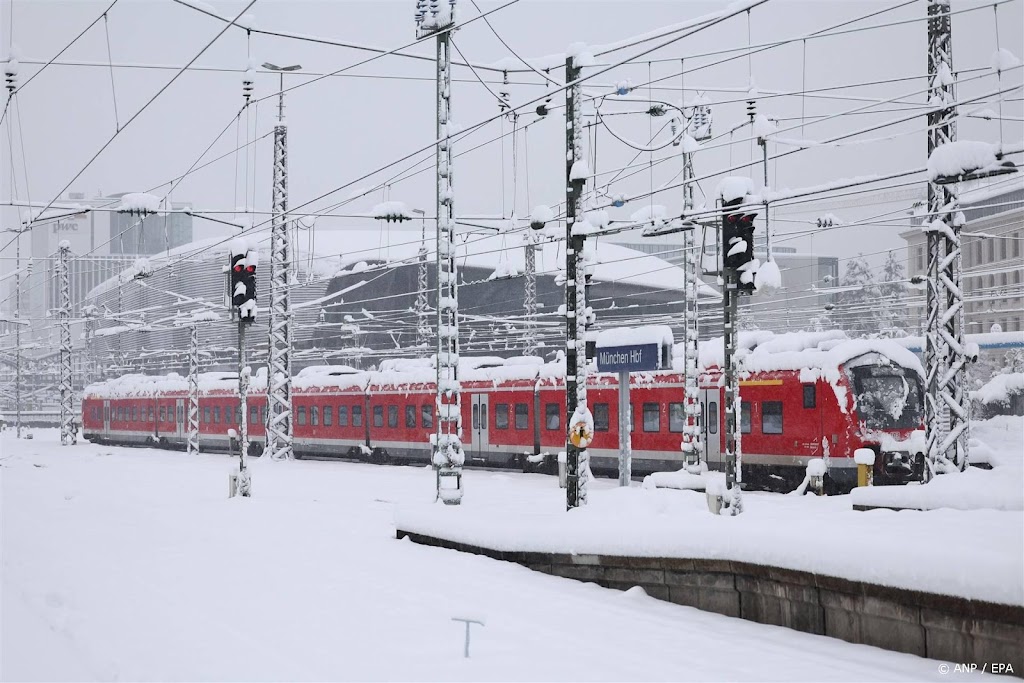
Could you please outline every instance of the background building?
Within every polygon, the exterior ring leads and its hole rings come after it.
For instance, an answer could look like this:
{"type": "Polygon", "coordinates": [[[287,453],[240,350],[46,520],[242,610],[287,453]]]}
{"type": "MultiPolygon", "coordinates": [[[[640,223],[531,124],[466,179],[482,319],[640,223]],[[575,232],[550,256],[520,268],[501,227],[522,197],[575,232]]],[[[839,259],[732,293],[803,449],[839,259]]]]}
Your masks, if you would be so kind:
{"type": "MultiPolygon", "coordinates": [[[[1024,186],[1015,178],[1009,188],[1003,183],[964,192],[960,196],[960,205],[967,222],[963,228],[963,282],[965,298],[965,333],[990,332],[996,324],[1004,332],[1022,331],[1024,318],[1024,245],[1024,186]]],[[[918,212],[910,218],[913,229],[900,233],[907,243],[910,276],[926,276],[926,236],[919,230],[924,218],[918,212]]],[[[913,300],[919,315],[923,319],[924,297],[913,300]]]]}

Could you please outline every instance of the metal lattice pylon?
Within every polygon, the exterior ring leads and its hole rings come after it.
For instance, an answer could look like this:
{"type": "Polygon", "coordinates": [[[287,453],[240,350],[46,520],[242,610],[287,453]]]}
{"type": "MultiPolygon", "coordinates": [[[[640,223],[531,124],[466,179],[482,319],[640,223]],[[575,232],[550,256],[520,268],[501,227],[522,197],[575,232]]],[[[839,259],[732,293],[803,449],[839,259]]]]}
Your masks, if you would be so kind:
{"type": "Polygon", "coordinates": [[[59,277],[60,299],[59,319],[60,333],[60,375],[59,382],[61,445],[75,444],[77,435],[74,423],[72,375],[72,345],[70,325],[71,300],[68,262],[70,249],[68,241],[62,241],[59,246],[59,277]]]}
{"type": "MultiPolygon", "coordinates": [[[[586,292],[585,287],[584,236],[572,234],[576,219],[582,212],[582,198],[583,182],[573,179],[573,166],[582,160],[581,88],[578,81],[581,69],[575,65],[572,56],[566,59],[566,200],[566,234],[567,238],[566,259],[566,380],[567,424],[572,425],[578,408],[587,406],[586,323],[586,292]]],[[[577,448],[569,438],[567,444],[567,509],[587,504],[588,454],[586,448],[577,448]]]]}
{"type": "MultiPolygon", "coordinates": [[[[925,341],[926,389],[925,404],[926,454],[925,477],[966,468],[968,459],[969,400],[965,391],[967,358],[963,338],[964,314],[962,283],[962,258],[960,237],[964,216],[958,211],[956,194],[945,186],[931,181],[928,185],[928,216],[922,228],[926,234],[928,264],[925,341]]],[[[928,0],[928,47],[929,101],[934,108],[927,113],[929,158],[935,149],[956,140],[956,113],[952,74],[951,29],[948,1],[944,0],[928,0]]]]}
{"type": "Polygon", "coordinates": [[[525,246],[524,300],[526,321],[524,352],[527,355],[534,355],[538,353],[537,325],[536,248],[536,237],[532,230],[524,236],[525,246]]]}
{"type": "Polygon", "coordinates": [[[450,121],[451,92],[450,47],[450,32],[442,31],[437,34],[437,137],[439,141],[436,148],[437,212],[436,248],[437,284],[436,429],[432,461],[437,471],[437,497],[447,504],[459,504],[463,495],[462,474],[464,455],[461,440],[462,421],[460,384],[458,380],[459,342],[457,263],[455,257],[455,230],[450,121]]]}
{"type": "Polygon", "coordinates": [[[198,383],[199,363],[198,340],[198,325],[191,325],[189,329],[190,336],[188,356],[189,362],[187,420],[187,453],[192,454],[199,454],[199,388],[198,383]]]}
{"type": "Polygon", "coordinates": [[[417,295],[415,306],[417,317],[417,336],[416,343],[418,348],[428,349],[431,332],[429,320],[428,288],[429,284],[428,271],[428,250],[426,244],[426,228],[424,223],[421,227],[421,243],[418,254],[417,295]]]}
{"type": "Polygon", "coordinates": [[[290,250],[287,217],[287,127],[283,120],[283,88],[279,96],[279,120],[274,129],[274,149],[271,242],[268,373],[268,406],[266,451],[270,458],[275,460],[292,459],[291,351],[292,343],[289,294],[290,250]]]}
{"type": "MultiPolygon", "coordinates": [[[[683,231],[684,308],[684,342],[683,346],[684,388],[684,420],[682,444],[684,468],[695,473],[700,472],[700,462],[703,451],[701,440],[699,385],[699,331],[698,308],[699,284],[698,261],[695,230],[683,231]]],[[[683,152],[684,213],[693,208],[693,183],[689,181],[694,177],[691,152],[683,152]]]]}

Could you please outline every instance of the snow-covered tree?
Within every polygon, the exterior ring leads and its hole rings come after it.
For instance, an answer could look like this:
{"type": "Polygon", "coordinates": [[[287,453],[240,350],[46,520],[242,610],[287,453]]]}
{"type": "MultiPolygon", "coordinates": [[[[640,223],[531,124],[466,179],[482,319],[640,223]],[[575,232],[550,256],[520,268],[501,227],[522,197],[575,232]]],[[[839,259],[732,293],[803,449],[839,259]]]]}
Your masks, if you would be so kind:
{"type": "Polygon", "coordinates": [[[904,264],[894,251],[890,251],[883,267],[882,276],[882,281],[878,286],[879,301],[877,301],[876,314],[879,325],[877,331],[884,337],[904,336],[909,334],[910,322],[908,318],[908,309],[903,302],[907,294],[906,278],[904,264]]]}
{"type": "Polygon", "coordinates": [[[865,336],[879,332],[880,327],[877,312],[882,305],[881,293],[873,272],[862,253],[847,261],[845,271],[839,283],[840,289],[851,288],[837,294],[833,318],[839,326],[856,336],[865,336]]]}

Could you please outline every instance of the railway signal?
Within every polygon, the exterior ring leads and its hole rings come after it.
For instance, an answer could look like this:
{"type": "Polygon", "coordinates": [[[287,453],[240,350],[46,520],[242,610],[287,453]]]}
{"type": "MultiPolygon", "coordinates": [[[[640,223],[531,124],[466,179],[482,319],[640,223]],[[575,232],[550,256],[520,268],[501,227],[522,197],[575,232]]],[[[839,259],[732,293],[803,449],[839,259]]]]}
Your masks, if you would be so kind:
{"type": "MultiPolygon", "coordinates": [[[[745,198],[741,197],[723,203],[722,233],[723,261],[724,268],[729,269],[742,270],[750,263],[754,261],[754,221],[757,216],[756,212],[748,213],[740,211],[730,213],[729,209],[743,204],[745,198]]],[[[754,291],[753,278],[749,283],[741,282],[740,287],[741,292],[750,293],[754,291]]]]}
{"type": "Polygon", "coordinates": [[[232,247],[230,266],[230,284],[231,302],[239,321],[248,324],[252,323],[256,317],[256,270],[258,263],[258,250],[239,247],[232,247]]]}

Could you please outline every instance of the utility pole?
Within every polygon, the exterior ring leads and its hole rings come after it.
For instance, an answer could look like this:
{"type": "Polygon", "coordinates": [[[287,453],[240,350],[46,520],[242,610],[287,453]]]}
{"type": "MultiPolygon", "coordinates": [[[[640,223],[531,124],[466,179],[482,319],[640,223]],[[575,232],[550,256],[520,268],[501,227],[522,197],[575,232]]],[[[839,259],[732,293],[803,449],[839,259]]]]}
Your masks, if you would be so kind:
{"type": "Polygon", "coordinates": [[[59,280],[60,302],[59,316],[60,326],[60,380],[59,385],[61,417],[60,422],[62,445],[75,445],[77,438],[77,431],[74,425],[72,371],[72,344],[70,326],[71,299],[70,298],[69,260],[70,244],[66,239],[59,243],[59,280]]]}
{"type": "Polygon", "coordinates": [[[577,83],[581,70],[570,55],[566,60],[566,169],[566,340],[566,404],[569,435],[566,446],[567,458],[567,510],[587,504],[588,454],[585,445],[581,448],[572,442],[573,425],[585,424],[588,414],[586,380],[587,376],[586,355],[586,302],[584,248],[585,240],[583,235],[574,234],[575,222],[582,209],[582,194],[585,178],[574,178],[574,166],[582,161],[581,87],[577,83]]]}
{"type": "MultiPolygon", "coordinates": [[[[753,271],[748,270],[754,259],[754,234],[753,221],[756,215],[739,212],[736,207],[746,203],[746,195],[722,197],[722,222],[720,248],[723,286],[723,337],[725,393],[724,399],[726,446],[725,470],[727,490],[723,498],[719,513],[726,516],[735,516],[742,512],[741,486],[742,482],[742,466],[741,433],[738,417],[741,406],[736,358],[738,326],[738,301],[740,296],[753,294],[753,271]]],[[[708,420],[718,418],[709,415],[708,420]]]]}
{"type": "MultiPolygon", "coordinates": [[[[699,386],[699,334],[698,301],[699,291],[698,260],[695,229],[683,231],[684,309],[684,333],[683,356],[684,378],[684,422],[681,446],[685,470],[699,475],[703,449],[701,441],[699,386]]],[[[683,162],[684,217],[693,207],[693,184],[691,180],[695,175],[693,169],[693,153],[684,147],[683,162]]]]}
{"type": "Polygon", "coordinates": [[[192,324],[189,328],[189,351],[188,358],[189,362],[187,419],[188,423],[187,444],[187,454],[199,454],[199,393],[198,380],[199,362],[198,339],[198,324],[192,324]]]}
{"type": "MultiPolygon", "coordinates": [[[[15,294],[15,312],[14,310],[16,351],[15,366],[15,414],[16,438],[20,439],[22,427],[21,422],[21,377],[22,361],[20,311],[21,301],[21,286],[20,257],[21,253],[20,238],[25,229],[23,225],[15,229],[16,235],[15,294]]],[[[10,108],[17,85],[17,78],[18,70],[16,66],[12,67],[9,62],[5,70],[5,84],[8,92],[7,107],[10,108]]],[[[13,124],[9,121],[8,126],[13,124]]]]}
{"type": "Polygon", "coordinates": [[[20,439],[22,430],[21,411],[22,401],[21,397],[22,377],[22,356],[20,315],[21,301],[21,285],[20,262],[21,249],[20,240],[23,229],[18,228],[16,238],[15,298],[15,337],[16,347],[15,370],[15,412],[16,438],[20,439]]]}
{"type": "Polygon", "coordinates": [[[438,142],[436,149],[436,244],[437,294],[436,417],[432,461],[436,471],[436,497],[446,504],[459,505],[463,496],[462,473],[464,455],[461,440],[461,393],[458,379],[459,337],[457,267],[454,238],[455,228],[450,116],[451,98],[450,35],[454,20],[455,0],[417,0],[416,11],[417,37],[436,35],[436,131],[438,142]]]}
{"type": "Polygon", "coordinates": [[[239,420],[240,468],[234,493],[248,498],[251,494],[251,481],[247,466],[247,459],[249,447],[248,432],[248,412],[247,397],[250,371],[246,359],[246,330],[256,319],[256,271],[259,255],[257,249],[249,246],[244,238],[236,238],[231,243],[229,275],[229,291],[231,298],[231,309],[238,324],[238,382],[240,413],[239,420]]]}
{"type": "Polygon", "coordinates": [[[279,72],[279,106],[278,119],[274,129],[274,147],[272,197],[269,329],[267,392],[268,414],[266,429],[266,452],[270,459],[292,459],[291,349],[292,345],[290,299],[289,295],[290,249],[287,215],[288,198],[287,137],[288,128],[284,116],[284,97],[283,78],[284,72],[300,69],[301,65],[279,67],[268,62],[262,67],[279,72]]]}
{"type": "MultiPolygon", "coordinates": [[[[965,469],[968,461],[968,436],[970,405],[965,389],[967,357],[964,348],[963,329],[964,321],[961,241],[962,217],[957,208],[957,198],[947,185],[928,182],[928,216],[922,227],[927,239],[927,274],[925,349],[926,389],[925,401],[926,459],[923,474],[926,480],[938,474],[965,469]]],[[[927,151],[930,157],[935,148],[956,141],[954,94],[952,79],[951,27],[948,0],[928,0],[928,54],[929,102],[933,104],[927,115],[928,131],[927,151]]]]}

